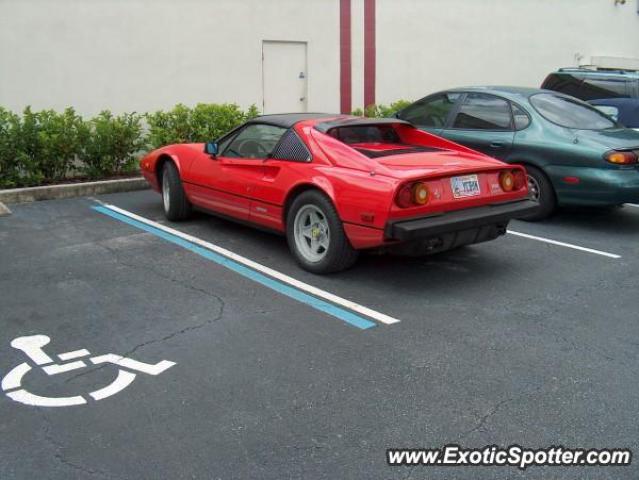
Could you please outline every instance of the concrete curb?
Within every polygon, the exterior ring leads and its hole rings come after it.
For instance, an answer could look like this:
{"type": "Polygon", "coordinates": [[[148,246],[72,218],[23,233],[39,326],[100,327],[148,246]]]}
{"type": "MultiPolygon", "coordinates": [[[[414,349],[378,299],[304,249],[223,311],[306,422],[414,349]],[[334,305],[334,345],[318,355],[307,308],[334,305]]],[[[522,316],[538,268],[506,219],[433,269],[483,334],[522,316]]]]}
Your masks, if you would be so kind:
{"type": "Polygon", "coordinates": [[[9,203],[19,203],[76,197],[148,189],[149,185],[143,177],[135,177],[133,178],[68,184],[34,187],[0,190],[0,202],[9,203]]]}

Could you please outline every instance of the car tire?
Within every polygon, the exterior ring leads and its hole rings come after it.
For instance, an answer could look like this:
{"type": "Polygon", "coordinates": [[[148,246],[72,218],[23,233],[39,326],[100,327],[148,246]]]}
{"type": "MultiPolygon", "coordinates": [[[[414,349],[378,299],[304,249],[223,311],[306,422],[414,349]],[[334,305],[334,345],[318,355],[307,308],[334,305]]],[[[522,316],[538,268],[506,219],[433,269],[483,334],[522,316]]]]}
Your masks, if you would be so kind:
{"type": "Polygon", "coordinates": [[[556,195],[551,182],[544,172],[537,167],[526,165],[529,189],[532,199],[539,202],[539,207],[536,212],[527,216],[522,218],[522,220],[531,221],[538,221],[547,218],[553,214],[557,205],[556,195]]]}
{"type": "Polygon", "coordinates": [[[328,197],[316,190],[309,190],[302,193],[294,199],[287,213],[286,224],[287,240],[291,251],[296,260],[304,269],[314,273],[321,274],[332,273],[342,271],[350,267],[356,262],[359,252],[352,247],[344,231],[342,223],[332,203],[328,197]]]}
{"type": "Polygon", "coordinates": [[[183,188],[179,173],[173,162],[168,161],[163,165],[162,176],[162,189],[163,205],[166,218],[171,221],[178,221],[187,219],[191,213],[191,205],[187,198],[183,188]]]}

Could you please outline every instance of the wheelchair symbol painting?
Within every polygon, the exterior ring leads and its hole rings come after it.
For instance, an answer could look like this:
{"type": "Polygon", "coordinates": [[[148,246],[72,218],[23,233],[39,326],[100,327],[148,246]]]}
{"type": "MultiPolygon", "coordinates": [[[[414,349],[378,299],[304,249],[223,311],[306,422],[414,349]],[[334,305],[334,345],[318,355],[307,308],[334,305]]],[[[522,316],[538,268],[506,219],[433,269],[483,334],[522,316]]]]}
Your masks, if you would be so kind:
{"type": "Polygon", "coordinates": [[[175,365],[173,361],[163,360],[155,364],[148,364],[133,359],[110,353],[96,356],[92,356],[88,350],[84,349],[63,353],[56,356],[64,363],[57,363],[43,351],[43,347],[51,342],[47,335],[34,335],[15,338],[11,343],[12,347],[25,353],[32,363],[26,362],[19,364],[6,374],[1,383],[2,390],[14,401],[28,405],[43,407],[62,407],[88,404],[85,396],[53,397],[40,396],[26,390],[22,386],[23,377],[35,367],[40,368],[48,375],[55,375],[86,367],[88,362],[94,365],[103,364],[112,364],[119,367],[117,377],[108,385],[88,394],[93,400],[97,401],[107,398],[120,392],[130,385],[135,380],[137,373],[141,373],[156,376],[175,365]],[[89,357],[86,363],[78,358],[89,357]]]}

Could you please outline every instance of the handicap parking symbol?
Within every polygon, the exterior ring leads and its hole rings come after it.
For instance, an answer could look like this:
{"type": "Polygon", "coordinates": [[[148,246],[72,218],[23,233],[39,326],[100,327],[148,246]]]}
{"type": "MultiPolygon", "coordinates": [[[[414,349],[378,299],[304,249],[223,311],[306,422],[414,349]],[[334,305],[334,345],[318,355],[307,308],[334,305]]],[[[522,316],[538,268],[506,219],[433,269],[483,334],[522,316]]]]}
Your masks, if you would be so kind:
{"type": "Polygon", "coordinates": [[[163,360],[155,364],[149,364],[111,353],[96,356],[92,356],[88,350],[84,349],[58,354],[60,361],[69,363],[57,363],[43,351],[43,347],[50,343],[51,339],[45,335],[34,335],[15,338],[11,343],[12,347],[25,353],[34,366],[27,362],[22,363],[13,368],[2,380],[1,387],[8,397],[17,402],[32,406],[47,407],[63,407],[87,404],[87,399],[80,395],[65,397],[52,397],[40,396],[30,392],[22,387],[22,378],[35,367],[40,368],[48,375],[55,375],[86,367],[89,361],[94,365],[110,363],[119,367],[117,377],[108,385],[88,394],[93,400],[97,401],[107,398],[120,392],[130,385],[135,380],[137,373],[141,373],[156,376],[175,365],[173,361],[163,360]],[[87,362],[77,359],[89,356],[87,362]]]}

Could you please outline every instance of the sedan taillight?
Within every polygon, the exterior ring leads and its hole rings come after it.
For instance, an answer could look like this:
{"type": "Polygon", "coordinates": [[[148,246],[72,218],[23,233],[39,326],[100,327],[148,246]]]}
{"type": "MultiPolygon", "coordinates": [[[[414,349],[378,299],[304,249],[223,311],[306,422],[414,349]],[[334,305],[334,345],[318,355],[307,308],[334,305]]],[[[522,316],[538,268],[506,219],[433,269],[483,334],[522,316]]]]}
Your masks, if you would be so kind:
{"type": "Polygon", "coordinates": [[[631,151],[608,151],[604,156],[605,160],[610,163],[620,165],[629,165],[638,163],[638,159],[637,154],[631,151]]]}

